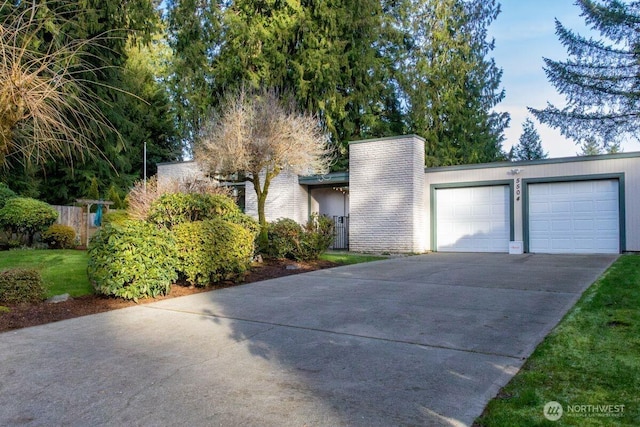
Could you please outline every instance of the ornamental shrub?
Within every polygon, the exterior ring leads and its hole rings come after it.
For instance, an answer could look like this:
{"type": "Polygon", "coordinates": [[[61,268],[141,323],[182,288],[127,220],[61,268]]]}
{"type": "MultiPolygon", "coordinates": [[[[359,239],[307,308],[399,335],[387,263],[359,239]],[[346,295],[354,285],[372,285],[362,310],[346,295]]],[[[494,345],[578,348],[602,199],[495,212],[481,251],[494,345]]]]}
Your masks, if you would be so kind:
{"type": "Polygon", "coordinates": [[[335,227],[333,219],[323,215],[321,216],[313,213],[304,227],[304,233],[302,234],[300,244],[297,255],[299,260],[313,260],[318,259],[319,255],[328,249],[334,241],[334,231],[335,227]]]}
{"type": "Polygon", "coordinates": [[[104,224],[110,223],[115,224],[122,224],[130,219],[131,219],[127,211],[125,210],[114,210],[108,212],[104,214],[103,219],[104,224]]]}
{"type": "Polygon", "coordinates": [[[292,219],[284,218],[279,219],[269,225],[268,234],[269,245],[267,251],[267,255],[279,258],[287,258],[297,260],[314,260],[332,244],[334,237],[334,225],[332,219],[328,217],[312,214],[308,221],[304,227],[300,225],[292,219]]]}
{"type": "Polygon", "coordinates": [[[55,222],[58,217],[57,211],[45,202],[30,198],[17,197],[7,200],[4,207],[0,210],[0,225],[10,236],[14,234],[20,239],[26,238],[28,246],[33,245],[33,238],[35,233],[43,231],[55,222]]]}
{"type": "Polygon", "coordinates": [[[120,224],[108,223],[97,232],[92,239],[89,248],[89,260],[88,271],[89,277],[97,293],[129,299],[136,301],[140,298],[155,297],[168,294],[172,282],[177,279],[176,264],[176,248],[174,238],[170,232],[142,221],[129,220],[120,224]]]}
{"type": "Polygon", "coordinates": [[[294,220],[287,218],[280,218],[268,225],[268,246],[266,250],[267,255],[277,258],[285,258],[296,259],[295,253],[300,241],[300,237],[303,232],[303,228],[294,220]]]}
{"type": "Polygon", "coordinates": [[[42,233],[42,239],[51,249],[66,249],[74,247],[76,234],[74,228],[69,226],[60,224],[54,224],[42,233]]]}
{"type": "Polygon", "coordinates": [[[46,291],[40,274],[37,270],[31,269],[20,269],[16,268],[7,270],[0,272],[0,302],[10,304],[37,302],[44,300],[46,291]]]}
{"type": "Polygon", "coordinates": [[[231,197],[219,194],[179,193],[169,193],[161,196],[152,203],[149,209],[147,220],[150,222],[170,229],[176,225],[187,222],[200,221],[206,220],[221,216],[241,214],[239,208],[231,197]]]}
{"type": "Polygon", "coordinates": [[[7,200],[13,198],[17,197],[17,194],[9,188],[6,184],[2,183],[0,183],[0,209],[3,208],[6,203],[7,200]]]}
{"type": "Polygon", "coordinates": [[[209,220],[180,223],[173,228],[178,254],[177,268],[181,277],[191,284],[198,286],[207,286],[220,280],[237,279],[249,268],[252,259],[254,235],[244,227],[219,218],[209,220]]]}

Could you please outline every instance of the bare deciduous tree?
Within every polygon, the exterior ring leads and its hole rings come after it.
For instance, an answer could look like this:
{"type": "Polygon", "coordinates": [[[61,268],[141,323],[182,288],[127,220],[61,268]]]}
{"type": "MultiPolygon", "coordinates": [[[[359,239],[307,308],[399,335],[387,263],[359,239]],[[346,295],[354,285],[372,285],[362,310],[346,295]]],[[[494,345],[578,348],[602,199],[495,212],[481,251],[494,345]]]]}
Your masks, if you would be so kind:
{"type": "Polygon", "coordinates": [[[25,163],[37,163],[45,159],[56,156],[69,157],[73,154],[82,154],[90,151],[93,146],[92,138],[101,126],[109,127],[108,122],[90,98],[90,91],[85,91],[80,74],[94,70],[83,58],[86,46],[97,40],[73,40],[61,46],[44,49],[38,48],[37,34],[45,28],[48,21],[43,16],[50,16],[52,12],[40,1],[25,2],[21,8],[15,7],[12,2],[0,0],[0,10],[6,13],[0,22],[0,165],[6,164],[7,157],[12,156],[25,163]]]}
{"type": "Polygon", "coordinates": [[[206,170],[223,175],[236,175],[252,182],[257,196],[259,222],[261,227],[260,241],[265,244],[267,236],[265,210],[265,205],[271,181],[281,172],[285,171],[303,175],[317,173],[327,173],[331,160],[327,137],[317,118],[312,115],[299,112],[293,105],[282,102],[275,91],[264,91],[257,93],[242,92],[227,96],[219,112],[213,115],[204,128],[194,151],[196,160],[206,170]]]}

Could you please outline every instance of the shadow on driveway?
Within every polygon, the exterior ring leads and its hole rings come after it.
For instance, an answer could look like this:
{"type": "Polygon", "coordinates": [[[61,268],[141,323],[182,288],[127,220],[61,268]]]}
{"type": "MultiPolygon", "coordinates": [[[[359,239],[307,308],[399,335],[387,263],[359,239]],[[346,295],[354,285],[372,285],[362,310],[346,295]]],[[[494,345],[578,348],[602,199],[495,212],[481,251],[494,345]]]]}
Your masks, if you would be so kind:
{"type": "Polygon", "coordinates": [[[479,254],[432,254],[336,268],[261,282],[0,334],[0,425],[295,425],[470,425],[485,405],[520,367],[527,356],[576,301],[582,292],[615,260],[616,256],[567,256],[479,254]]]}

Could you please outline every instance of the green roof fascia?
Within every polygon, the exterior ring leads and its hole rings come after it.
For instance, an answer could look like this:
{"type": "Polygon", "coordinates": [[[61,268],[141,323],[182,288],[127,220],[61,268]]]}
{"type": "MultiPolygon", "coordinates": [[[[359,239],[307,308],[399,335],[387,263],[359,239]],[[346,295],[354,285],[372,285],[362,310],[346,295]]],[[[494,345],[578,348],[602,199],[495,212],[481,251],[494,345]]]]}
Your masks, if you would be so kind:
{"type": "Polygon", "coordinates": [[[623,153],[607,154],[588,156],[577,156],[557,158],[508,162],[508,161],[460,165],[431,167],[425,167],[425,173],[446,171],[467,170],[493,168],[502,168],[550,164],[578,162],[593,161],[621,159],[632,158],[636,158],[640,157],[640,152],[623,153]]]}
{"type": "Polygon", "coordinates": [[[339,172],[334,172],[322,175],[299,176],[298,179],[299,184],[304,185],[308,185],[312,186],[334,184],[349,184],[349,172],[345,171],[341,171],[339,172]]]}

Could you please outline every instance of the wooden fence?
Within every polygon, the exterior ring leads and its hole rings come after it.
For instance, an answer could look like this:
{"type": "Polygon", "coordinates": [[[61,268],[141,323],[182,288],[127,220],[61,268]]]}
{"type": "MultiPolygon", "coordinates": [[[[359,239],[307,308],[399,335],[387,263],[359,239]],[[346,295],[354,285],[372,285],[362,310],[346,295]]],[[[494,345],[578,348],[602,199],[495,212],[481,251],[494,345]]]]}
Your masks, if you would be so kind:
{"type": "Polygon", "coordinates": [[[57,223],[69,226],[75,230],[78,242],[82,245],[85,245],[87,241],[87,232],[88,230],[91,236],[96,229],[93,225],[92,220],[89,224],[89,228],[87,228],[87,221],[86,208],[73,206],[65,206],[53,205],[53,208],[59,213],[57,223]]]}

